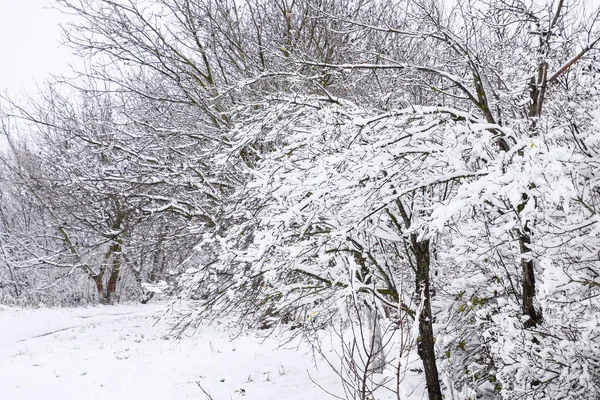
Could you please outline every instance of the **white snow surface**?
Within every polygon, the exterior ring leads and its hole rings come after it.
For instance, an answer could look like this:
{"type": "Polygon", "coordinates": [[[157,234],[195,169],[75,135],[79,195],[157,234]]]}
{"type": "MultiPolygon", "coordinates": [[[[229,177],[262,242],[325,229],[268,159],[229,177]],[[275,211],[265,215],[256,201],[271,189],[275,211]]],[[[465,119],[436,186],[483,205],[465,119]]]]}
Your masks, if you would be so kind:
{"type": "Polygon", "coordinates": [[[216,400],[229,399],[287,399],[323,399],[332,398],[311,381],[336,394],[342,394],[339,379],[321,359],[313,354],[308,346],[297,342],[285,344],[275,337],[261,338],[257,332],[240,335],[225,321],[202,327],[195,335],[176,340],[165,338],[170,329],[168,318],[157,320],[164,312],[164,304],[65,309],[22,309],[0,306],[0,399],[7,400],[70,400],[106,399],[117,400],[150,400],[207,399],[197,382],[216,400]]]}

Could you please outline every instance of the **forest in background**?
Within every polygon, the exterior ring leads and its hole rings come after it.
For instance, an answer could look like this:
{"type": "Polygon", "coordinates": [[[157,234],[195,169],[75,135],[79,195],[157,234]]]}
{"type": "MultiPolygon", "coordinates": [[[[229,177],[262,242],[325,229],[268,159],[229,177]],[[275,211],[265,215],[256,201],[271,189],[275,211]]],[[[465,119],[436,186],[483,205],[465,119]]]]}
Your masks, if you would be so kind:
{"type": "Polygon", "coordinates": [[[27,102],[1,97],[1,132],[8,144],[0,164],[0,303],[26,306],[108,304],[124,300],[149,301],[158,292],[187,303],[176,329],[181,332],[225,315],[239,318],[239,328],[286,329],[293,335],[301,334],[319,349],[319,331],[332,328],[343,339],[337,371],[352,399],[371,400],[377,388],[400,386],[411,350],[418,352],[429,399],[596,399],[600,397],[600,110],[599,80],[600,12],[584,0],[55,0],[55,5],[73,19],[64,29],[64,41],[86,64],[72,76],[57,78],[27,102]],[[384,370],[397,371],[395,379],[380,378],[384,370]]]}

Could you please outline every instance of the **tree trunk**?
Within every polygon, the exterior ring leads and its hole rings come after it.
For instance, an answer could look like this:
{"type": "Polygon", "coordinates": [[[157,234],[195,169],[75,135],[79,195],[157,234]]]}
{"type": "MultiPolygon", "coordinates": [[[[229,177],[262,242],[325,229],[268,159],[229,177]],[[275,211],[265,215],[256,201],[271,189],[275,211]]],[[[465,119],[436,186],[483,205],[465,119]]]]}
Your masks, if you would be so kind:
{"type": "MultiPolygon", "coordinates": [[[[149,283],[155,283],[159,280],[163,278],[165,266],[164,257],[164,248],[163,243],[165,239],[165,233],[161,233],[158,240],[155,251],[152,256],[152,267],[149,278],[149,283]]],[[[143,298],[142,296],[141,303],[146,305],[155,295],[155,291],[147,291],[142,288],[143,298]]],[[[141,287],[142,282],[140,276],[139,283],[141,287]]],[[[142,263],[140,261],[140,266],[142,263]]]]}
{"type": "Polygon", "coordinates": [[[96,286],[96,288],[98,295],[98,299],[100,303],[104,303],[105,301],[104,289],[103,280],[103,274],[101,273],[99,274],[94,276],[93,279],[96,286]]]}
{"type": "Polygon", "coordinates": [[[376,309],[372,308],[367,305],[366,307],[370,336],[370,351],[373,359],[372,364],[372,373],[383,373],[385,368],[386,361],[383,347],[383,343],[381,326],[379,322],[379,315],[376,309]]]}
{"type": "MultiPolygon", "coordinates": [[[[534,306],[535,292],[535,280],[534,261],[530,259],[521,259],[522,273],[522,287],[523,291],[522,308],[523,315],[530,317],[523,325],[528,328],[535,326],[540,322],[541,317],[537,312],[534,306]]],[[[527,234],[522,233],[519,239],[520,249],[522,255],[530,250],[528,246],[531,242],[530,238],[527,234]]]]}
{"type": "Polygon", "coordinates": [[[7,262],[7,266],[9,270],[11,281],[14,289],[15,297],[18,298],[21,296],[21,290],[20,290],[18,282],[15,275],[14,270],[7,262]]]}
{"type": "Polygon", "coordinates": [[[114,304],[115,300],[116,289],[121,267],[121,241],[119,238],[115,243],[111,245],[111,251],[113,258],[111,273],[107,284],[106,293],[106,300],[107,304],[114,304]]]}
{"type": "MultiPolygon", "coordinates": [[[[529,255],[528,259],[521,258],[522,290],[522,314],[530,318],[524,324],[525,328],[535,327],[542,319],[541,315],[537,312],[534,306],[535,294],[535,277],[534,262],[529,255]]],[[[532,136],[537,136],[535,129],[536,122],[535,118],[539,118],[542,113],[542,108],[546,93],[547,79],[547,63],[543,60],[538,67],[538,74],[537,78],[532,78],[529,85],[531,103],[529,107],[529,115],[533,120],[533,129],[532,136]]],[[[530,251],[531,238],[529,234],[530,230],[526,225],[524,231],[519,233],[519,243],[521,256],[530,251]]],[[[528,199],[527,195],[523,193],[523,204],[517,209],[521,213],[521,207],[524,207],[528,199]]]]}
{"type": "Polygon", "coordinates": [[[418,353],[423,363],[429,400],[441,400],[442,396],[436,362],[434,343],[434,337],[432,323],[432,317],[430,297],[430,284],[429,273],[430,261],[429,240],[418,241],[416,233],[411,235],[412,246],[416,261],[416,290],[419,296],[423,296],[419,299],[424,305],[419,316],[419,324],[418,353]]]}
{"type": "Polygon", "coordinates": [[[11,265],[11,256],[10,258],[2,242],[0,242],[0,247],[2,250],[3,255],[4,259],[4,262],[8,269],[10,277],[10,283],[12,283],[14,289],[15,297],[17,298],[21,296],[21,292],[14,269],[11,265]]]}

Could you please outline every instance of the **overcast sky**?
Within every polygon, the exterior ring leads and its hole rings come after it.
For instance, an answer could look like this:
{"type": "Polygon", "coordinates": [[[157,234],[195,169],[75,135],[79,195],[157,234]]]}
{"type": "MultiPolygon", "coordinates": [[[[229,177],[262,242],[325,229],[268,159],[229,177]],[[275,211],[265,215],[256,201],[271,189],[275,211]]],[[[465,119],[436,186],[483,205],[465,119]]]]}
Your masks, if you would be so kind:
{"type": "MultiPolygon", "coordinates": [[[[66,17],[50,6],[51,0],[0,0],[0,93],[8,89],[9,94],[17,94],[24,89],[32,94],[36,89],[35,81],[41,84],[53,74],[69,74],[70,70],[69,65],[73,61],[68,48],[59,45],[60,39],[60,31],[59,23],[66,21],[66,17]]],[[[600,0],[584,0],[588,6],[598,6],[600,0]]]]}
{"type": "Polygon", "coordinates": [[[69,73],[70,50],[63,46],[59,47],[60,35],[59,23],[65,20],[64,16],[57,11],[50,8],[50,0],[0,0],[0,92],[7,90],[12,94],[17,94],[23,89],[30,91],[35,90],[35,81],[42,83],[53,73],[69,73]]]}

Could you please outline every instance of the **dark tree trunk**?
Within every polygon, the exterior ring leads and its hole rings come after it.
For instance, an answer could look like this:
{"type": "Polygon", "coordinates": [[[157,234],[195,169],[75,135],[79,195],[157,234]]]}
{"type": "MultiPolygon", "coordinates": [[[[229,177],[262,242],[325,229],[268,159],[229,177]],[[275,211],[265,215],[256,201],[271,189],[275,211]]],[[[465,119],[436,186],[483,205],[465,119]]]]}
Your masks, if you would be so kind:
{"type": "Polygon", "coordinates": [[[411,238],[412,246],[416,261],[416,290],[423,304],[423,308],[419,316],[419,326],[418,353],[423,363],[424,370],[429,400],[441,400],[442,396],[436,362],[434,343],[434,337],[432,323],[432,317],[430,297],[430,281],[429,277],[430,259],[429,240],[418,241],[416,235],[412,233],[411,238]]]}
{"type": "Polygon", "coordinates": [[[113,268],[113,269],[109,278],[109,280],[107,284],[106,297],[106,303],[111,305],[114,304],[115,300],[115,295],[117,287],[117,283],[120,270],[113,268]]]}
{"type": "MultiPolygon", "coordinates": [[[[522,287],[522,314],[530,318],[523,324],[527,328],[534,327],[542,320],[542,316],[536,310],[534,306],[535,294],[535,277],[534,262],[529,255],[528,259],[522,258],[521,263],[522,287]]],[[[537,121],[534,119],[541,117],[546,92],[547,80],[547,70],[548,66],[546,62],[542,61],[538,67],[538,74],[537,78],[532,78],[529,84],[531,102],[529,108],[529,115],[532,119],[532,123],[533,129],[532,136],[537,136],[535,129],[537,121]]],[[[529,252],[531,243],[530,230],[526,225],[524,231],[519,233],[519,243],[521,255],[529,252]]],[[[520,213],[528,200],[527,194],[522,194],[523,202],[518,208],[518,212],[520,213]]]]}
{"type": "Polygon", "coordinates": [[[111,273],[107,284],[106,291],[106,304],[114,304],[118,281],[120,273],[121,265],[121,241],[117,240],[111,247],[111,251],[113,259],[111,273]]]}
{"type": "MultiPolygon", "coordinates": [[[[541,315],[539,315],[534,306],[535,292],[535,277],[534,264],[533,260],[521,259],[522,273],[522,287],[523,291],[522,308],[523,315],[530,317],[523,325],[528,328],[535,326],[541,321],[541,315]]],[[[529,251],[530,238],[527,234],[522,233],[519,239],[520,249],[521,254],[525,253],[529,251]]]]}

